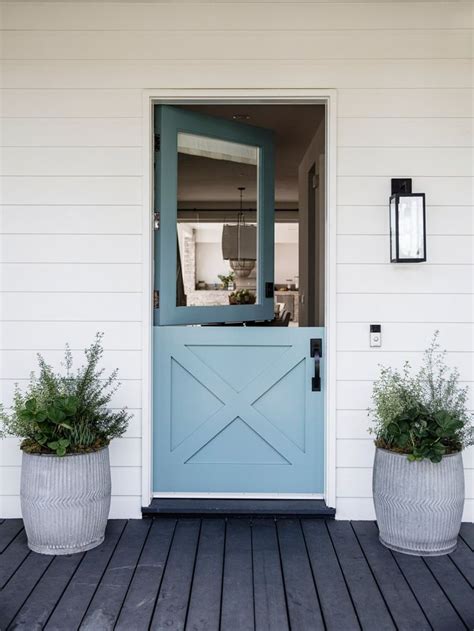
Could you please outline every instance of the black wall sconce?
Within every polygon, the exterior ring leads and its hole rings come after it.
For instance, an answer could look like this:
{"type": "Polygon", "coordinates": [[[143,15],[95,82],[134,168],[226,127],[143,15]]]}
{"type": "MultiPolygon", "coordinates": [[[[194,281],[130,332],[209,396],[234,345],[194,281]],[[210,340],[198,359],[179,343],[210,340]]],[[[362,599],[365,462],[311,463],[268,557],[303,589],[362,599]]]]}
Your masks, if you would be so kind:
{"type": "Polygon", "coordinates": [[[414,263],[426,261],[426,224],[425,193],[412,193],[412,179],[391,179],[392,187],[390,201],[390,254],[391,262],[404,263],[414,263]]]}

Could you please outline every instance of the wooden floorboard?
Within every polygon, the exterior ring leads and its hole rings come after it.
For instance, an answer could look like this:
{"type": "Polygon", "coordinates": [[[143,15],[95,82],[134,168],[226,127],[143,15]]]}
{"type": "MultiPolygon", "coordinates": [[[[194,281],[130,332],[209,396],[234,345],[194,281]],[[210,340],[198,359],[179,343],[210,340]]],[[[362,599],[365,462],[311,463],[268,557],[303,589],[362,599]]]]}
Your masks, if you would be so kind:
{"type": "Polygon", "coordinates": [[[100,546],[83,554],[55,557],[33,553],[26,546],[26,535],[19,520],[5,520],[0,525],[2,552],[0,556],[0,629],[31,631],[145,631],[152,629],[179,631],[352,631],[381,631],[387,629],[406,631],[454,631],[474,628],[474,561],[472,524],[464,524],[457,549],[449,555],[438,557],[415,557],[392,552],[380,545],[376,523],[323,520],[319,518],[226,517],[161,517],[141,520],[112,520],[108,523],[105,542],[100,546]]]}
{"type": "Polygon", "coordinates": [[[6,583],[23,562],[30,552],[27,546],[26,532],[22,529],[19,533],[0,557],[0,590],[4,587],[6,583]]]}
{"type": "Polygon", "coordinates": [[[394,552],[393,555],[429,621],[434,631],[458,631],[466,627],[421,557],[412,556],[394,552]]]}
{"type": "Polygon", "coordinates": [[[402,573],[388,549],[380,545],[378,538],[378,529],[375,522],[361,522],[352,523],[353,529],[374,576],[376,582],[394,621],[398,628],[408,631],[414,630],[427,631],[431,628],[429,623],[402,573]]]}
{"type": "Polygon", "coordinates": [[[249,520],[235,519],[229,519],[227,523],[223,583],[221,619],[221,631],[233,631],[237,628],[241,631],[250,631],[254,629],[253,569],[252,560],[252,541],[251,524],[249,520]]]}
{"type": "Polygon", "coordinates": [[[127,524],[102,578],[81,624],[81,628],[85,631],[97,631],[101,629],[113,628],[116,622],[122,606],[152,522],[144,520],[131,520],[127,524]]]}
{"type": "Polygon", "coordinates": [[[311,629],[315,630],[324,629],[324,623],[317,593],[307,552],[300,520],[281,520],[277,527],[280,546],[285,588],[287,597],[289,619],[291,628],[296,629],[311,629]]]}
{"type": "Polygon", "coordinates": [[[461,527],[460,533],[461,537],[464,541],[470,548],[470,549],[474,551],[474,523],[463,523],[461,527]]]}
{"type": "Polygon", "coordinates": [[[10,520],[5,520],[0,526],[0,554],[2,554],[19,533],[23,528],[23,523],[21,519],[12,519],[10,520]]]}
{"type": "Polygon", "coordinates": [[[287,607],[275,520],[271,519],[258,519],[253,522],[252,530],[253,570],[254,592],[255,627],[259,631],[272,631],[276,629],[283,631],[287,631],[289,627],[287,607]]]}
{"type": "Polygon", "coordinates": [[[80,565],[66,587],[45,627],[49,631],[61,631],[78,629],[106,569],[110,559],[123,532],[127,522],[123,520],[113,520],[108,522],[105,540],[101,546],[87,552],[80,565]]]}
{"type": "Polygon", "coordinates": [[[366,560],[353,530],[349,522],[335,521],[327,524],[330,535],[340,564],[357,612],[360,623],[363,629],[369,631],[390,631],[396,628],[388,608],[374,578],[372,571],[366,560]]]}
{"type": "Polygon", "coordinates": [[[459,538],[457,547],[455,551],[449,555],[451,559],[459,570],[461,572],[472,588],[474,588],[474,553],[464,541],[460,538],[459,538]]]}
{"type": "Polygon", "coordinates": [[[309,556],[327,630],[339,631],[341,628],[350,631],[360,628],[357,616],[326,525],[323,521],[310,521],[304,520],[302,525],[309,556]]]}
{"type": "Polygon", "coordinates": [[[201,524],[200,519],[180,519],[177,524],[157,602],[150,628],[156,630],[166,629],[170,631],[184,630],[193,576],[201,524]]]}
{"type": "Polygon", "coordinates": [[[129,631],[136,626],[140,628],[147,628],[151,621],[156,600],[161,584],[176,526],[176,519],[158,520],[152,523],[147,539],[140,556],[137,566],[122,607],[115,629],[123,631],[129,631]]]}
{"type": "Polygon", "coordinates": [[[452,605],[469,630],[474,628],[474,594],[471,587],[461,574],[457,568],[452,562],[448,556],[442,556],[440,557],[429,557],[425,558],[425,562],[452,605]]]}
{"type": "Polygon", "coordinates": [[[224,556],[226,529],[226,522],[222,519],[203,519],[202,524],[189,603],[186,627],[195,631],[205,631],[209,629],[218,629],[220,620],[222,587],[224,562],[224,556]]]}

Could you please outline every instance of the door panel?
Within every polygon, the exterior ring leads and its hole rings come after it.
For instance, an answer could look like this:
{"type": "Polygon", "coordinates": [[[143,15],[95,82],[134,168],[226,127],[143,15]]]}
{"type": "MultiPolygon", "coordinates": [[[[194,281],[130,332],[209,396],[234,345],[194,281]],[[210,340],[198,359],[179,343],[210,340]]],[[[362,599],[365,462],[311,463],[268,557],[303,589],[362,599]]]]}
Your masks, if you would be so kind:
{"type": "MultiPolygon", "coordinates": [[[[273,319],[274,179],[274,152],[273,133],[265,129],[164,105],[155,107],[155,133],[159,140],[155,145],[155,212],[159,214],[159,228],[155,230],[155,289],[159,298],[154,320],[156,325],[167,325],[265,320],[273,319]],[[180,268],[178,224],[178,195],[188,188],[206,185],[212,193],[213,201],[219,201],[219,196],[234,195],[233,201],[238,202],[239,177],[244,170],[248,175],[249,168],[255,180],[246,192],[255,199],[257,231],[246,225],[241,233],[252,234],[253,241],[250,245],[256,259],[256,304],[199,306],[191,304],[184,307],[183,288],[177,290],[177,277],[180,284],[180,268]],[[222,168],[232,173],[232,184],[222,187],[222,168]]],[[[249,251],[239,231],[238,244],[239,258],[246,259],[248,255],[240,253],[249,251]]],[[[226,251],[231,252],[233,247],[227,247],[226,251]]]]}
{"type": "MultiPolygon", "coordinates": [[[[323,386],[320,391],[312,391],[315,363],[310,352],[310,340],[315,337],[324,340],[324,328],[204,327],[169,327],[154,327],[154,492],[275,493],[322,493],[324,485],[324,413],[323,386]]],[[[321,381],[324,385],[324,363],[321,361],[321,381]]]]}

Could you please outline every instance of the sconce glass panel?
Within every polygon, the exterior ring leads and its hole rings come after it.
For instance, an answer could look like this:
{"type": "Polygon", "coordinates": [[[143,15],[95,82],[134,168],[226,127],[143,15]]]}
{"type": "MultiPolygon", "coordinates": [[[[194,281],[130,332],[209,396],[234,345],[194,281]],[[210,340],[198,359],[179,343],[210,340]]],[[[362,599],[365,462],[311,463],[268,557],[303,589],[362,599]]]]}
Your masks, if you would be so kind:
{"type": "Polygon", "coordinates": [[[391,240],[390,245],[392,262],[421,262],[426,261],[426,232],[425,209],[425,194],[400,194],[391,196],[390,203],[390,224],[391,240]]]}

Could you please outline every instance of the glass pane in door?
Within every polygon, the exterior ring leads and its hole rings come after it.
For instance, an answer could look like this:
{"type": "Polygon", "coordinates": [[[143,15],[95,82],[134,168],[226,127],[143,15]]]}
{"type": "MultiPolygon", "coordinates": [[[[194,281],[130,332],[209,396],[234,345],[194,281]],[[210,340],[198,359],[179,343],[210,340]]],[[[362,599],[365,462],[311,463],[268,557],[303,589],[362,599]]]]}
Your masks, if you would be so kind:
{"type": "Polygon", "coordinates": [[[257,280],[260,262],[258,248],[259,212],[258,203],[259,147],[178,131],[177,224],[178,252],[176,270],[176,306],[226,306],[234,304],[254,304],[261,301],[261,289],[257,280]]]}

